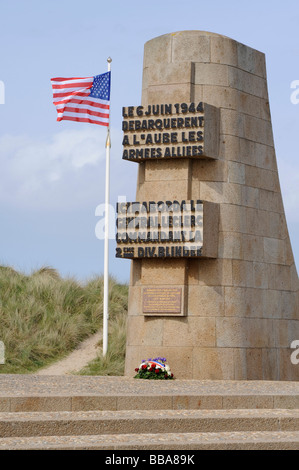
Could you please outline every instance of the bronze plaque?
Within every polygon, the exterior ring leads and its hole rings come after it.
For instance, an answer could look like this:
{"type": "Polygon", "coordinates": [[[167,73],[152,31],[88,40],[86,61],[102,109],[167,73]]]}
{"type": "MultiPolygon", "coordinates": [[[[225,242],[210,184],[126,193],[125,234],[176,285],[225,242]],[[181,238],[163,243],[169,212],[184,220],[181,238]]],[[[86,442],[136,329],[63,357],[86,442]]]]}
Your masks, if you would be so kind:
{"type": "Polygon", "coordinates": [[[148,288],[144,288],[143,293],[143,313],[154,314],[181,314],[181,304],[182,288],[170,288],[166,287],[161,288],[155,287],[150,287],[148,288]]]}

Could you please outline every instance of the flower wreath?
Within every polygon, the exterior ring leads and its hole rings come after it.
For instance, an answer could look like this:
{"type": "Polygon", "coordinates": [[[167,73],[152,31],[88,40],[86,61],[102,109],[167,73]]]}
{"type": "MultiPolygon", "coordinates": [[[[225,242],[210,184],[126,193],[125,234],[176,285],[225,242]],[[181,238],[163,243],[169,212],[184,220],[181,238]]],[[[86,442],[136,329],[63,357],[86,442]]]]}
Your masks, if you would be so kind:
{"type": "Polygon", "coordinates": [[[153,359],[143,360],[139,367],[135,369],[136,374],[134,378],[139,379],[167,380],[175,378],[171,372],[170,367],[166,363],[166,358],[158,357],[153,359]]]}

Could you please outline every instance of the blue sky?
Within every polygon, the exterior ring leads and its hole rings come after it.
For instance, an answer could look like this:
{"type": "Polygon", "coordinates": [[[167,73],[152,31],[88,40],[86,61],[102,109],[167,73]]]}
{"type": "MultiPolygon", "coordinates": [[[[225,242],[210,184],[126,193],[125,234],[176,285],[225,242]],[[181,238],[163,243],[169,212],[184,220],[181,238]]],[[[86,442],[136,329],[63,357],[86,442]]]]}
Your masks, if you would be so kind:
{"type": "MultiPolygon", "coordinates": [[[[5,84],[5,104],[0,104],[0,211],[1,215],[0,248],[0,262],[28,272],[44,265],[54,266],[63,275],[70,275],[83,279],[103,272],[103,242],[95,237],[95,226],[99,219],[95,215],[95,208],[104,201],[105,169],[105,129],[99,126],[67,122],[57,123],[50,82],[51,77],[91,76],[107,71],[107,57],[112,56],[111,126],[112,130],[111,171],[111,203],[115,203],[119,195],[127,196],[127,200],[135,200],[137,165],[121,160],[121,106],[140,105],[141,95],[143,48],[146,41],[162,34],[183,30],[205,30],[229,36],[266,54],[270,102],[280,179],[290,235],[297,266],[299,262],[299,213],[298,209],[299,165],[298,150],[299,106],[291,103],[291,82],[299,79],[299,3],[295,0],[242,2],[233,0],[221,1],[169,0],[148,2],[111,0],[107,2],[87,0],[83,3],[76,0],[25,0],[0,1],[0,80],[5,84]]],[[[115,244],[110,242],[110,273],[123,282],[129,279],[130,261],[114,258],[115,244]]]]}

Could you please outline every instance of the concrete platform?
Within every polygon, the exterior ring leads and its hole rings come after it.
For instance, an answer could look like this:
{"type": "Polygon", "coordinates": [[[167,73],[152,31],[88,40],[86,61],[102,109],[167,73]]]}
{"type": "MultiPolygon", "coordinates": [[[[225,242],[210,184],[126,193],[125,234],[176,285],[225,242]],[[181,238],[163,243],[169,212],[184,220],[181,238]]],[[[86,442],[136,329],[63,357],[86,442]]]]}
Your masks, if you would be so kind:
{"type": "Polygon", "coordinates": [[[0,376],[0,412],[33,411],[74,411],[143,409],[147,407],[153,409],[250,409],[254,408],[271,409],[299,409],[299,382],[233,381],[198,381],[194,380],[154,381],[146,381],[123,377],[49,376],[49,377],[30,375],[4,375],[0,376]]]}
{"type": "Polygon", "coordinates": [[[147,381],[121,377],[49,376],[19,375],[0,375],[0,449],[133,449],[163,450],[232,449],[299,449],[299,382],[180,381],[147,381]]]}

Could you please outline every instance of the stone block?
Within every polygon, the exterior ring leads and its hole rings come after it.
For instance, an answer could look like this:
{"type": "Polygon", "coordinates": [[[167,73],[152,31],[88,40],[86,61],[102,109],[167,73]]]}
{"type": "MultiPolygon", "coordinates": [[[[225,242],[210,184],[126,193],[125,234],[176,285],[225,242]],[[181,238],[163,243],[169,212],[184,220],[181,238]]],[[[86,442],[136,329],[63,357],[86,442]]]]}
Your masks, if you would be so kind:
{"type": "MultiPolygon", "coordinates": [[[[279,360],[278,359],[279,367],[279,380],[286,381],[299,381],[299,369],[298,365],[292,364],[291,359],[291,355],[294,351],[290,348],[281,348],[278,350],[279,360]]],[[[294,401],[298,404],[298,395],[295,401],[293,396],[291,401],[289,401],[289,405],[287,405],[288,401],[280,400],[280,404],[284,403],[286,405],[285,408],[292,408],[294,401]]]]}
{"type": "Polygon", "coordinates": [[[170,85],[166,85],[152,86],[148,87],[147,92],[147,103],[151,104],[166,103],[171,103],[192,102],[192,93],[191,95],[192,89],[191,84],[172,84],[170,85]]]}
{"type": "Polygon", "coordinates": [[[247,319],[243,318],[232,317],[228,318],[216,318],[216,343],[218,348],[230,348],[228,347],[237,348],[245,348],[248,344],[248,324],[247,319]]]}
{"type": "Polygon", "coordinates": [[[138,316],[128,316],[127,337],[127,344],[130,346],[143,346],[141,345],[150,346],[162,346],[163,340],[163,320],[159,318],[146,318],[142,315],[138,316]]]}
{"type": "Polygon", "coordinates": [[[258,188],[254,188],[247,186],[242,186],[242,205],[248,207],[259,208],[259,190],[258,188]]]}
{"type": "Polygon", "coordinates": [[[240,43],[237,43],[237,49],[238,67],[243,70],[252,74],[257,75],[265,79],[266,79],[266,68],[265,55],[258,51],[240,43]]]}
{"type": "MultiPolygon", "coordinates": [[[[282,318],[282,294],[281,292],[277,290],[270,289],[266,291],[265,290],[264,295],[263,316],[266,318],[282,318]]],[[[269,274],[269,268],[268,271],[268,284],[270,279],[269,274]]]]}
{"type": "Polygon", "coordinates": [[[269,227],[267,233],[265,233],[265,236],[270,237],[276,238],[284,240],[288,237],[288,231],[287,227],[284,213],[264,212],[268,214],[269,218],[269,227]]]}
{"type": "Polygon", "coordinates": [[[267,349],[262,349],[262,354],[263,380],[270,381],[275,381],[279,380],[279,371],[277,353],[277,349],[275,348],[269,349],[271,348],[267,349]]]}
{"type": "Polygon", "coordinates": [[[142,261],[141,283],[148,286],[153,285],[168,285],[181,286],[185,285],[186,281],[186,275],[185,270],[187,261],[184,259],[147,259],[142,261]]]}
{"type": "Polygon", "coordinates": [[[271,122],[248,115],[244,115],[243,125],[244,133],[244,137],[249,140],[259,143],[267,145],[272,146],[274,145],[273,138],[272,127],[271,122]]]}
{"type": "Polygon", "coordinates": [[[291,275],[290,270],[288,266],[278,265],[274,265],[275,271],[275,287],[277,290],[286,291],[290,291],[291,289],[291,275]]]}
{"type": "Polygon", "coordinates": [[[212,380],[225,380],[234,377],[234,350],[231,348],[195,348],[193,355],[193,378],[196,380],[203,380],[207,379],[212,380]]]}
{"type": "Polygon", "coordinates": [[[172,38],[170,34],[166,34],[145,43],[144,50],[144,57],[143,66],[144,68],[152,66],[163,65],[166,63],[170,63],[172,58],[171,56],[172,46],[172,38]]]}
{"type": "Polygon", "coordinates": [[[215,317],[224,315],[224,288],[216,286],[212,287],[208,286],[189,285],[188,293],[188,316],[190,317],[194,316],[205,317],[215,317]]]}
{"type": "Polygon", "coordinates": [[[265,169],[260,169],[260,176],[261,188],[270,191],[280,192],[280,187],[278,177],[278,173],[275,171],[273,171],[265,169]]]}
{"type": "Polygon", "coordinates": [[[247,165],[255,166],[256,162],[256,146],[255,142],[242,138],[239,143],[240,147],[239,154],[239,161],[247,165]]]}
{"type": "Polygon", "coordinates": [[[216,318],[216,336],[217,346],[221,348],[233,347],[236,348],[252,348],[275,347],[275,343],[272,320],[268,319],[252,318],[230,317],[216,318]]]}
{"type": "Polygon", "coordinates": [[[203,93],[202,97],[203,101],[212,105],[219,108],[224,108],[229,109],[238,110],[239,104],[239,99],[238,92],[231,88],[223,86],[217,86],[217,93],[215,93],[215,85],[202,85],[202,93],[203,93]]]}
{"type": "Polygon", "coordinates": [[[204,181],[200,183],[200,195],[201,199],[212,202],[216,203],[229,204],[242,205],[242,193],[241,186],[237,184],[232,183],[220,182],[208,182],[204,181]]]}
{"type": "Polygon", "coordinates": [[[213,260],[206,260],[202,259],[199,263],[199,267],[198,282],[200,286],[221,286],[232,285],[232,261],[224,259],[223,260],[219,259],[213,260]]]}
{"type": "MultiPolygon", "coordinates": [[[[140,260],[135,260],[135,262],[133,263],[131,263],[130,276],[130,289],[131,291],[131,287],[138,286],[142,285],[141,284],[141,275],[142,261],[140,260]]],[[[129,302],[130,300],[130,291],[129,293],[129,302]]]]}
{"type": "Polygon", "coordinates": [[[231,204],[220,204],[220,223],[219,228],[220,232],[234,232],[247,233],[247,228],[246,210],[244,207],[238,206],[231,204]]]}
{"type": "Polygon", "coordinates": [[[152,396],[146,396],[146,398],[143,396],[133,396],[135,397],[129,396],[117,396],[117,410],[144,410],[144,406],[145,398],[148,409],[154,409],[159,410],[168,409],[172,409],[172,396],[163,395],[161,396],[156,395],[152,396]]]}
{"type": "Polygon", "coordinates": [[[268,266],[266,263],[262,263],[254,262],[253,265],[253,286],[256,288],[263,289],[267,289],[268,287],[268,266]]]}
{"type": "Polygon", "coordinates": [[[129,310],[131,316],[133,316],[140,315],[142,311],[142,290],[141,286],[131,286],[129,290],[128,305],[128,312],[129,310]]]}
{"type": "MultiPolygon", "coordinates": [[[[290,266],[291,278],[291,291],[298,292],[299,290],[299,280],[297,271],[296,267],[294,263],[293,262],[290,266]]],[[[299,297],[297,294],[297,305],[299,302],[299,297]]],[[[297,307],[297,311],[299,311],[299,304],[297,307]]]]}
{"type": "Polygon", "coordinates": [[[217,86],[228,87],[229,86],[228,73],[228,67],[224,65],[213,64],[205,63],[195,63],[195,85],[212,85],[217,86]]]}
{"type": "Polygon", "coordinates": [[[239,287],[255,287],[254,284],[253,267],[253,263],[249,261],[236,260],[232,260],[232,282],[234,286],[239,287]]]}
{"type": "Polygon", "coordinates": [[[195,162],[190,162],[188,158],[187,160],[154,160],[145,162],[145,182],[167,181],[171,181],[171,182],[179,180],[188,180],[190,171],[190,164],[195,162]]]}
{"type": "Polygon", "coordinates": [[[192,162],[192,170],[191,172],[192,176],[192,180],[203,181],[223,182],[227,181],[227,166],[226,162],[220,160],[210,161],[207,165],[207,161],[197,160],[193,159],[192,162]]]}
{"type": "Polygon", "coordinates": [[[224,134],[220,135],[219,148],[219,158],[231,161],[239,161],[240,159],[240,140],[238,137],[229,135],[222,135],[224,134]]]}
{"type": "MultiPolygon", "coordinates": [[[[247,380],[262,380],[263,376],[263,354],[262,349],[254,348],[250,349],[246,349],[247,372],[247,380]]],[[[272,396],[271,399],[272,401],[272,396]]]]}
{"type": "Polygon", "coordinates": [[[106,410],[117,411],[117,397],[99,396],[73,396],[72,399],[72,412],[83,411],[99,411],[106,410]]]}
{"type": "Polygon", "coordinates": [[[157,201],[163,201],[186,200],[188,196],[188,179],[184,179],[182,180],[177,180],[151,181],[147,181],[142,185],[139,188],[137,196],[139,202],[145,201],[149,201],[153,200],[153,194],[157,201]]]}
{"type": "Polygon", "coordinates": [[[278,319],[273,321],[274,322],[275,344],[277,348],[289,348],[292,342],[290,337],[289,336],[289,326],[292,322],[287,321],[287,320],[278,319]]]}
{"type": "Polygon", "coordinates": [[[233,66],[237,66],[238,62],[237,46],[237,42],[229,38],[221,37],[210,37],[211,49],[211,62],[213,63],[224,64],[233,66]]]}
{"type": "Polygon", "coordinates": [[[185,83],[186,84],[194,83],[194,67],[192,62],[180,62],[176,63],[159,64],[159,66],[151,67],[147,68],[147,87],[158,85],[162,85],[181,84],[185,83]]]}
{"type": "Polygon", "coordinates": [[[252,74],[237,68],[232,67],[228,67],[228,76],[229,86],[238,90],[242,92],[250,94],[266,100],[268,99],[267,83],[265,79],[261,77],[252,74]]]}
{"type": "Polygon", "coordinates": [[[246,186],[255,188],[259,188],[262,186],[261,179],[261,170],[258,168],[254,166],[246,165],[245,168],[245,182],[246,186]]]}
{"type": "Polygon", "coordinates": [[[229,162],[228,163],[228,182],[233,183],[235,183],[243,185],[245,184],[245,165],[237,162],[231,161],[229,162]]]}
{"type": "Polygon", "coordinates": [[[243,234],[242,238],[243,258],[244,260],[251,261],[258,261],[263,262],[264,260],[264,247],[263,238],[259,236],[248,234],[243,234]]]}
{"type": "Polygon", "coordinates": [[[163,337],[163,346],[174,346],[174,338],[176,338],[175,343],[177,347],[215,347],[215,319],[206,317],[203,318],[199,317],[193,317],[188,320],[185,318],[173,318],[164,320],[163,337]]]}
{"type": "Polygon", "coordinates": [[[254,117],[268,121],[272,120],[271,119],[269,104],[269,100],[254,96],[252,94],[240,92],[239,90],[238,95],[238,111],[245,114],[250,115],[254,117]]]}
{"type": "Polygon", "coordinates": [[[223,396],[223,409],[273,409],[273,396],[249,395],[241,395],[237,396],[223,396]]]}
{"type": "Polygon", "coordinates": [[[270,213],[266,211],[262,211],[257,209],[247,207],[249,208],[245,208],[246,213],[247,225],[247,233],[253,235],[263,237],[267,237],[271,233],[270,224],[270,213]]]}
{"type": "Polygon", "coordinates": [[[45,411],[49,412],[62,411],[72,411],[72,398],[68,396],[69,397],[58,396],[56,397],[52,396],[48,397],[38,396],[33,396],[31,397],[12,397],[10,400],[11,404],[10,409],[11,412],[43,412],[45,411]]]}
{"type": "Polygon", "coordinates": [[[246,353],[246,349],[242,348],[236,348],[234,351],[234,380],[246,380],[247,378],[247,370],[246,353]]]}
{"type": "Polygon", "coordinates": [[[263,305],[264,293],[261,289],[248,288],[238,287],[240,288],[230,287],[225,287],[225,317],[242,317],[261,318],[263,313],[263,305]]]}
{"type": "MultiPolygon", "coordinates": [[[[192,83],[191,94],[191,101],[194,102],[204,102],[203,91],[203,85],[193,85],[192,83]]],[[[208,101],[207,102],[207,103],[212,104],[214,103],[208,101]]]]}
{"type": "Polygon", "coordinates": [[[243,259],[242,237],[242,233],[232,232],[219,232],[219,245],[218,254],[219,258],[236,259],[243,259]]]}
{"type": "Polygon", "coordinates": [[[259,208],[262,210],[267,210],[272,212],[283,213],[283,207],[281,195],[280,193],[262,189],[260,189],[259,192],[259,208]]]}
{"type": "Polygon", "coordinates": [[[205,34],[201,34],[197,31],[186,31],[182,32],[171,33],[172,41],[172,62],[186,62],[190,61],[195,62],[210,62],[210,37],[205,34]]]}
{"type": "MultiPolygon", "coordinates": [[[[281,294],[281,317],[290,320],[294,320],[298,319],[298,311],[299,313],[298,304],[298,296],[296,292],[282,291],[281,294]]],[[[298,334],[298,338],[299,340],[299,336],[298,334]]]]}
{"type": "Polygon", "coordinates": [[[285,244],[284,240],[280,240],[275,238],[264,238],[264,259],[266,263],[283,264],[285,264],[285,244]]]}
{"type": "Polygon", "coordinates": [[[220,113],[220,134],[228,135],[232,135],[238,137],[245,137],[244,130],[245,115],[241,114],[234,110],[226,109],[221,108],[220,113]]]}
{"type": "Polygon", "coordinates": [[[213,395],[209,396],[201,395],[200,394],[195,396],[189,395],[177,396],[179,395],[173,396],[173,409],[176,410],[187,410],[185,409],[192,410],[205,409],[207,410],[222,409],[222,396],[213,395]]]}
{"type": "Polygon", "coordinates": [[[0,412],[9,412],[10,410],[10,398],[2,397],[0,397],[0,412]]]}
{"type": "MultiPolygon", "coordinates": [[[[274,403],[274,408],[277,409],[298,409],[299,407],[299,396],[297,395],[291,396],[293,395],[278,395],[273,397],[274,403]]],[[[281,424],[283,427],[283,422],[281,424]]]]}
{"type": "Polygon", "coordinates": [[[277,171],[277,165],[275,151],[274,146],[270,146],[258,143],[255,144],[256,150],[256,165],[261,168],[274,171],[277,171]]]}

